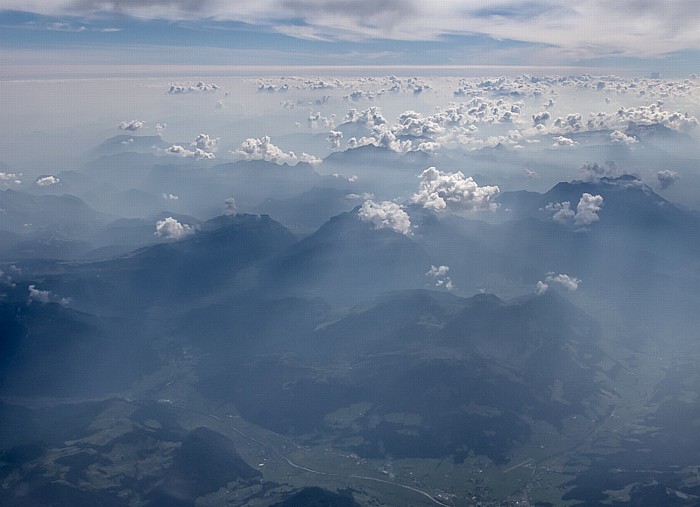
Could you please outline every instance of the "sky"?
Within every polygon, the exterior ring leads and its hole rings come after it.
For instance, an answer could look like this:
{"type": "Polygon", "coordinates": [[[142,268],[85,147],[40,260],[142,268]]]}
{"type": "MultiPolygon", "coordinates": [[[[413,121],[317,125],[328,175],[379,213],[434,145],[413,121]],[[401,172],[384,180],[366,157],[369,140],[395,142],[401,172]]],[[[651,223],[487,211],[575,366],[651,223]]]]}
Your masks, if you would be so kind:
{"type": "Polygon", "coordinates": [[[166,74],[174,69],[211,69],[215,73],[224,68],[260,73],[267,69],[315,67],[373,67],[436,74],[436,69],[511,68],[518,73],[534,69],[562,73],[569,69],[584,69],[596,74],[684,76],[700,71],[700,11],[693,0],[630,0],[623,2],[607,0],[460,1],[376,0],[241,0],[234,2],[219,0],[0,0],[0,62],[5,70],[0,75],[3,79],[67,73],[138,73],[139,67],[166,74]]]}

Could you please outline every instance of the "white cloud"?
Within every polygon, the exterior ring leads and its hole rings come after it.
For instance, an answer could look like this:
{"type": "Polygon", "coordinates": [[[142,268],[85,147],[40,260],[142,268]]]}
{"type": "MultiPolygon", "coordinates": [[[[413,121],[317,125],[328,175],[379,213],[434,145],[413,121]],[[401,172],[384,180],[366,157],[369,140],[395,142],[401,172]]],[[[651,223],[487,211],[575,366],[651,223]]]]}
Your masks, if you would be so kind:
{"type": "Polygon", "coordinates": [[[536,294],[540,295],[545,293],[548,289],[549,285],[541,280],[537,282],[535,290],[536,294]]]}
{"type": "Polygon", "coordinates": [[[20,185],[21,181],[16,173],[12,173],[0,172],[0,184],[4,185],[8,185],[12,183],[16,185],[20,185]]]}
{"type": "Polygon", "coordinates": [[[555,147],[559,147],[570,148],[575,147],[578,143],[570,138],[568,138],[564,136],[559,136],[557,137],[556,137],[552,146],[555,147]]]}
{"type": "Polygon", "coordinates": [[[313,165],[316,165],[322,163],[322,159],[304,152],[303,151],[300,157],[299,156],[299,161],[313,165]]]}
{"type": "Polygon", "coordinates": [[[164,193],[160,196],[164,199],[167,200],[179,200],[179,196],[169,193],[164,193]]]}
{"type": "Polygon", "coordinates": [[[171,94],[183,94],[197,92],[214,92],[220,88],[216,83],[206,83],[202,81],[197,82],[176,82],[170,83],[169,87],[166,93],[171,94]]]}
{"type": "Polygon", "coordinates": [[[429,271],[425,273],[425,275],[434,278],[436,288],[437,287],[442,287],[450,291],[454,289],[454,285],[451,279],[448,275],[450,269],[449,266],[443,265],[436,266],[432,264],[429,271]]]}
{"type": "Polygon", "coordinates": [[[566,225],[573,224],[579,227],[586,227],[599,220],[598,212],[602,209],[604,198],[600,195],[594,195],[587,193],[583,193],[577,205],[576,211],[572,210],[570,202],[552,203],[547,204],[545,208],[548,211],[554,211],[552,219],[557,222],[566,225]]]}
{"type": "Polygon", "coordinates": [[[371,129],[376,126],[380,126],[386,124],[386,120],[383,116],[379,107],[374,106],[359,112],[352,107],[344,117],[344,122],[349,123],[356,123],[371,129]]]}
{"type": "Polygon", "coordinates": [[[332,149],[339,149],[340,147],[341,140],[343,137],[343,132],[331,130],[328,134],[327,140],[328,140],[330,144],[332,149]]]}
{"type": "Polygon", "coordinates": [[[610,134],[610,138],[613,143],[623,144],[627,145],[631,145],[636,143],[639,141],[634,136],[630,136],[619,130],[615,130],[610,134]]]}
{"type": "Polygon", "coordinates": [[[538,173],[527,168],[523,170],[523,174],[529,179],[537,179],[540,177],[538,173]]]}
{"type": "Polygon", "coordinates": [[[292,165],[298,162],[298,159],[294,152],[285,152],[274,144],[272,144],[269,136],[264,136],[261,138],[248,138],[242,143],[239,148],[231,152],[233,156],[243,160],[263,160],[281,165],[286,164],[292,165]]]}
{"type": "Polygon", "coordinates": [[[145,126],[146,122],[142,120],[135,119],[128,122],[124,121],[119,124],[118,128],[122,130],[135,131],[145,126]]]}
{"type": "Polygon", "coordinates": [[[46,290],[38,290],[34,284],[28,286],[29,293],[28,300],[29,302],[50,303],[50,292],[46,290]]]}
{"type": "Polygon", "coordinates": [[[211,138],[206,134],[199,134],[195,141],[194,141],[189,145],[206,152],[213,153],[218,150],[218,146],[219,138],[211,138]]]}
{"type": "Polygon", "coordinates": [[[172,145],[166,149],[161,151],[167,155],[175,156],[183,158],[191,157],[200,160],[215,159],[215,154],[207,152],[199,148],[197,148],[193,151],[186,148],[180,145],[172,145]]]}
{"type": "Polygon", "coordinates": [[[673,183],[681,177],[677,171],[667,170],[658,171],[656,175],[658,180],[659,186],[662,190],[667,188],[673,183]]]}
{"type": "Polygon", "coordinates": [[[611,161],[607,161],[605,164],[601,165],[597,163],[586,163],[578,170],[584,182],[595,182],[603,178],[613,178],[621,174],[615,163],[611,161]]]}
{"type": "Polygon", "coordinates": [[[334,128],[335,124],[335,114],[333,114],[329,117],[323,116],[319,111],[314,113],[310,113],[307,119],[307,123],[309,128],[314,129],[324,128],[326,129],[330,128],[334,128]]]}
{"type": "Polygon", "coordinates": [[[238,214],[238,210],[236,205],[235,200],[232,196],[231,198],[227,198],[224,202],[225,208],[225,212],[224,210],[225,215],[236,215],[238,214]]]}
{"type": "Polygon", "coordinates": [[[596,213],[600,211],[603,204],[603,197],[600,195],[594,195],[587,193],[583,193],[577,206],[577,211],[574,220],[575,225],[585,227],[599,220],[599,216],[596,213]]]}
{"type": "Polygon", "coordinates": [[[411,231],[411,224],[409,215],[403,209],[400,205],[389,201],[377,202],[368,199],[360,208],[358,212],[359,217],[362,221],[372,223],[376,228],[381,229],[388,228],[405,235],[409,235],[411,231]]]}
{"type": "Polygon", "coordinates": [[[359,194],[351,193],[344,196],[345,200],[359,200],[366,201],[371,200],[374,198],[374,194],[366,192],[365,192],[361,194],[359,194]]]}
{"type": "Polygon", "coordinates": [[[195,228],[187,224],[182,224],[172,217],[168,217],[164,219],[156,222],[156,232],[153,234],[160,238],[178,240],[193,234],[195,233],[195,228]]]}
{"type": "Polygon", "coordinates": [[[159,135],[167,128],[167,124],[165,123],[157,123],[155,126],[156,131],[159,135]]]}
{"type": "Polygon", "coordinates": [[[35,181],[35,185],[42,187],[48,186],[60,183],[60,179],[52,175],[48,175],[46,176],[40,177],[35,181]]]}
{"type": "Polygon", "coordinates": [[[554,211],[552,218],[555,221],[562,224],[569,224],[575,217],[575,212],[571,210],[571,206],[569,201],[558,203],[550,203],[546,205],[545,209],[549,211],[554,211]]]}
{"type": "Polygon", "coordinates": [[[544,125],[550,120],[551,116],[551,114],[547,111],[543,111],[545,112],[540,112],[532,115],[533,123],[534,126],[540,125],[544,125]]]}
{"type": "Polygon", "coordinates": [[[290,0],[240,0],[236,2],[189,0],[152,0],[140,2],[121,0],[53,0],[5,0],[2,8],[60,15],[91,15],[108,12],[144,18],[188,20],[197,19],[229,20],[268,26],[279,32],[310,40],[342,39],[347,40],[385,39],[434,41],[445,35],[482,34],[494,39],[520,41],[541,44],[554,49],[540,48],[545,56],[556,55],[582,59],[608,55],[635,56],[657,56],[690,49],[700,49],[700,13],[691,0],[609,2],[602,0],[581,0],[574,2],[559,0],[528,2],[508,0],[496,4],[491,0],[442,0],[438,2],[420,2],[416,0],[354,0],[350,1],[290,0]],[[304,23],[279,22],[288,19],[298,19],[304,23]]]}
{"type": "MultiPolygon", "coordinates": [[[[549,273],[545,279],[546,282],[553,283],[557,283],[561,285],[565,288],[570,291],[574,291],[578,289],[581,280],[575,277],[570,276],[566,274],[559,274],[549,273]]],[[[538,287],[540,286],[538,282],[538,287]]]]}
{"type": "Polygon", "coordinates": [[[433,166],[420,173],[421,182],[417,193],[412,196],[412,202],[420,204],[426,208],[438,211],[444,210],[449,206],[467,210],[495,210],[498,206],[494,199],[500,191],[498,186],[480,186],[470,177],[465,177],[462,172],[446,173],[438,170],[433,166]]]}

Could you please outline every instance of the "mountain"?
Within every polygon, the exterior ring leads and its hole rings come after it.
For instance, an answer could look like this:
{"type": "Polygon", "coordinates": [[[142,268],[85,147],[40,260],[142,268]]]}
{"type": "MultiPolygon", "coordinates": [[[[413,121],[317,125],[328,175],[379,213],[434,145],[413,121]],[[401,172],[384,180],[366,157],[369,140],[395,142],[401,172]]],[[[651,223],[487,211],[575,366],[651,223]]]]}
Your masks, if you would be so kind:
{"type": "MultiPolygon", "coordinates": [[[[459,462],[472,451],[502,463],[511,448],[529,441],[532,430],[525,420],[541,420],[560,428],[569,416],[607,411],[607,401],[599,394],[607,373],[597,365],[602,357],[598,344],[600,332],[597,322],[554,293],[508,301],[486,294],[466,299],[443,293],[415,290],[387,294],[371,306],[320,326],[292,346],[283,334],[276,341],[268,335],[265,346],[239,354],[232,369],[205,360],[199,370],[199,391],[216,399],[233,401],[247,420],[287,435],[308,435],[320,432],[338,445],[365,457],[443,458],[450,456],[459,462]]],[[[238,350],[238,341],[230,340],[231,351],[238,350]]]]}
{"type": "Polygon", "coordinates": [[[352,191],[346,188],[321,188],[315,187],[294,197],[283,199],[277,199],[269,198],[254,207],[251,211],[267,214],[276,218],[297,234],[311,234],[332,217],[350,210],[357,202],[348,198],[352,191]]]}
{"type": "Polygon", "coordinates": [[[60,228],[65,233],[75,237],[83,237],[105,222],[108,217],[92,209],[80,199],[72,195],[48,195],[36,196],[23,191],[8,189],[0,192],[0,207],[3,211],[0,215],[0,229],[20,234],[46,228],[60,228]]]}
{"type": "Polygon", "coordinates": [[[153,148],[165,149],[169,146],[160,135],[147,136],[140,135],[121,134],[107,139],[98,146],[88,151],[85,155],[87,159],[94,160],[98,158],[127,152],[138,153],[145,153],[149,154],[153,152],[153,148]]]}
{"type": "Polygon", "coordinates": [[[382,292],[395,289],[419,287],[424,283],[424,273],[431,266],[427,256],[416,243],[406,236],[389,229],[377,229],[374,225],[361,221],[356,209],[333,217],[315,232],[272,258],[261,270],[261,282],[267,290],[316,295],[335,301],[354,301],[370,299],[382,292]]]}
{"type": "MultiPolygon", "coordinates": [[[[231,484],[231,489],[248,487],[260,482],[261,474],[242,459],[231,440],[221,433],[200,426],[188,432],[176,422],[177,416],[172,409],[153,403],[134,403],[119,399],[109,399],[101,402],[87,402],[29,411],[8,405],[24,423],[35,427],[34,437],[46,436],[48,440],[26,440],[21,444],[0,448],[0,473],[4,486],[0,492],[0,502],[9,507],[33,505],[74,506],[126,506],[135,503],[149,507],[164,506],[194,506],[198,498],[231,484]],[[112,425],[117,421],[123,425],[119,430],[112,425]]],[[[13,430],[5,428],[3,433],[12,434],[13,430]]]]}

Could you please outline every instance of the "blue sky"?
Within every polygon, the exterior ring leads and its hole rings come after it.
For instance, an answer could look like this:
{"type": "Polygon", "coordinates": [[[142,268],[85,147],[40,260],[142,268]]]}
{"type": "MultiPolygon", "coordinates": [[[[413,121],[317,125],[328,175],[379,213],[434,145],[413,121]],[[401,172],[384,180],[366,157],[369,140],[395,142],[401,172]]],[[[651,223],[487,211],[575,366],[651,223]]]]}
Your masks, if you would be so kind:
{"type": "Polygon", "coordinates": [[[0,0],[0,63],[29,67],[51,63],[106,65],[259,66],[455,66],[576,67],[614,73],[648,75],[651,71],[677,77],[700,72],[700,12],[690,0],[608,2],[603,0],[553,1],[437,1],[429,3],[407,0],[268,0],[228,2],[217,0],[75,0],[33,1],[0,0]]]}

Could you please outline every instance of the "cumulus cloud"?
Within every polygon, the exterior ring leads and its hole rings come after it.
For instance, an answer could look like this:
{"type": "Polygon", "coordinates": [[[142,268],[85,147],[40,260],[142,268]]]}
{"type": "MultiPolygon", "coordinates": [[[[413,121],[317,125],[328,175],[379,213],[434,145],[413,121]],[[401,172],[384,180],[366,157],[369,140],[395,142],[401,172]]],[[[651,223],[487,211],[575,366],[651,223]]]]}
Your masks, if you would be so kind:
{"type": "Polygon", "coordinates": [[[21,181],[16,173],[0,172],[0,184],[4,185],[8,185],[12,183],[17,185],[21,184],[21,181]]]}
{"type": "Polygon", "coordinates": [[[167,155],[175,156],[183,158],[191,157],[200,160],[215,159],[215,154],[207,152],[199,148],[195,148],[195,150],[190,150],[180,145],[173,145],[161,151],[167,155]]]}
{"type": "Polygon", "coordinates": [[[166,200],[179,200],[179,196],[169,193],[162,193],[161,197],[166,200]]]}
{"type": "MultiPolygon", "coordinates": [[[[269,136],[264,136],[261,138],[248,138],[242,143],[239,148],[230,153],[235,157],[244,160],[263,160],[281,165],[286,164],[292,165],[301,160],[293,151],[285,152],[280,148],[272,144],[269,136]]],[[[317,163],[321,160],[305,153],[302,153],[301,161],[312,163],[317,163]]]]}
{"type": "Polygon", "coordinates": [[[52,175],[48,175],[46,176],[40,177],[35,181],[35,185],[42,187],[44,187],[60,183],[60,179],[52,175]]]}
{"type": "Polygon", "coordinates": [[[607,161],[602,165],[595,163],[586,163],[579,169],[579,173],[583,181],[588,182],[596,182],[603,178],[613,178],[621,174],[615,163],[611,161],[607,161]]]}
{"type": "Polygon", "coordinates": [[[219,138],[211,138],[206,134],[199,134],[197,138],[189,145],[205,152],[213,153],[218,150],[218,146],[219,138]]]}
{"type": "Polygon", "coordinates": [[[358,215],[361,221],[372,223],[378,229],[391,229],[397,232],[405,235],[409,235],[411,231],[411,224],[409,215],[404,210],[401,206],[390,201],[375,202],[371,200],[368,200],[359,208],[358,215]]]}
{"type": "Polygon", "coordinates": [[[168,217],[164,219],[156,222],[156,230],[154,234],[159,238],[178,240],[194,234],[195,228],[187,224],[182,224],[172,217],[168,217]]]}
{"type": "Polygon", "coordinates": [[[335,125],[335,114],[333,114],[329,117],[323,116],[319,111],[314,113],[310,113],[307,119],[307,123],[309,128],[313,129],[326,128],[333,128],[335,125]]]}
{"type": "Polygon", "coordinates": [[[600,195],[594,195],[587,193],[583,193],[577,206],[577,211],[574,220],[575,225],[585,227],[599,220],[599,216],[596,213],[600,211],[603,204],[603,197],[600,195]]]}
{"type": "Polygon", "coordinates": [[[435,285],[437,287],[442,287],[450,291],[454,289],[454,285],[451,279],[448,275],[450,269],[449,266],[443,265],[436,266],[432,264],[429,271],[425,273],[425,275],[434,279],[435,285]]]}
{"type": "Polygon", "coordinates": [[[433,166],[420,173],[421,182],[417,193],[412,196],[412,202],[420,204],[426,208],[438,211],[445,210],[448,206],[470,211],[481,210],[495,210],[498,206],[494,199],[500,191],[498,186],[480,186],[470,177],[465,177],[462,172],[450,173],[439,171],[433,166]]]}
{"type": "Polygon", "coordinates": [[[554,211],[552,218],[556,222],[567,225],[572,223],[578,227],[586,227],[599,220],[598,212],[602,209],[604,198],[600,195],[594,195],[587,193],[583,193],[577,205],[576,211],[573,210],[569,201],[558,203],[550,203],[544,208],[548,211],[554,211]]]}
{"type": "Polygon", "coordinates": [[[553,147],[559,147],[570,148],[575,147],[578,143],[570,138],[568,138],[564,136],[559,136],[554,139],[553,147]]]}
{"type": "Polygon", "coordinates": [[[341,140],[343,137],[343,132],[331,130],[328,134],[327,140],[328,140],[330,144],[332,149],[339,149],[340,147],[341,140]]]}
{"type": "Polygon", "coordinates": [[[630,145],[637,143],[638,139],[633,136],[628,135],[623,132],[619,130],[615,130],[610,134],[610,138],[613,143],[621,144],[630,145]]]}
{"type": "Polygon", "coordinates": [[[29,293],[28,300],[29,302],[50,303],[50,292],[47,290],[41,290],[37,289],[35,285],[33,284],[28,286],[29,293]]]}
{"type": "Polygon", "coordinates": [[[656,175],[658,180],[659,186],[662,190],[667,188],[677,180],[681,177],[677,171],[667,170],[658,171],[656,175]]]}
{"type": "Polygon", "coordinates": [[[578,289],[581,280],[575,277],[570,276],[566,274],[558,274],[550,273],[546,276],[545,281],[549,283],[556,283],[561,285],[565,288],[570,291],[574,291],[578,289]]]}
{"type": "Polygon", "coordinates": [[[537,282],[535,290],[536,294],[540,295],[545,293],[548,289],[549,285],[541,280],[537,282]]]}
{"type": "Polygon", "coordinates": [[[232,196],[231,198],[227,198],[224,202],[224,214],[227,215],[236,215],[238,214],[238,210],[236,205],[235,200],[232,196]]]}
{"type": "Polygon", "coordinates": [[[202,81],[197,82],[176,82],[170,83],[169,87],[166,93],[171,94],[181,94],[201,92],[214,92],[220,88],[216,83],[206,83],[202,81]]]}
{"type": "Polygon", "coordinates": [[[142,120],[135,119],[128,122],[124,121],[119,124],[118,128],[122,130],[135,131],[145,126],[146,122],[142,120]]]}
{"type": "Polygon", "coordinates": [[[386,124],[386,120],[382,114],[380,107],[374,106],[359,112],[352,107],[344,117],[344,122],[349,123],[356,123],[364,126],[370,129],[374,127],[386,124]]]}
{"type": "Polygon", "coordinates": [[[359,200],[366,201],[371,200],[374,198],[374,194],[366,192],[360,194],[353,193],[347,194],[344,197],[345,199],[350,201],[353,200],[359,200]]]}
{"type": "Polygon", "coordinates": [[[543,111],[545,112],[540,112],[532,115],[533,125],[533,126],[544,125],[550,120],[551,116],[551,114],[547,111],[543,111]]]}

